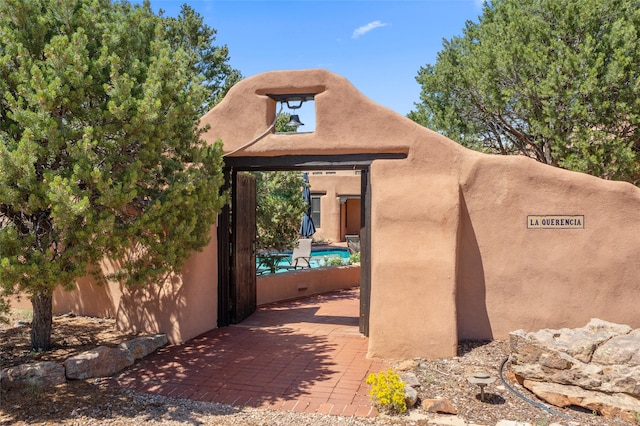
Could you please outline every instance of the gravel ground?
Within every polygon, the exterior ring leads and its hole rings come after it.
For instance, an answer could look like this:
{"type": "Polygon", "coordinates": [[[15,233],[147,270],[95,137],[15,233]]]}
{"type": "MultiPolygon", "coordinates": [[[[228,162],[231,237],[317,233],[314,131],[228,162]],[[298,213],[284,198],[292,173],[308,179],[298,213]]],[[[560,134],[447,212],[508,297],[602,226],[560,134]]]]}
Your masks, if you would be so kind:
{"type": "MultiPolygon", "coordinates": [[[[62,385],[47,389],[30,386],[4,386],[0,390],[0,425],[136,425],[141,424],[190,425],[426,425],[443,416],[424,412],[423,403],[427,399],[441,397],[449,399],[457,410],[459,418],[477,425],[493,426],[502,419],[529,423],[533,426],[547,426],[555,422],[560,425],[611,426],[627,426],[633,424],[617,419],[607,419],[584,410],[552,408],[556,412],[570,419],[548,413],[522,400],[507,389],[498,379],[486,388],[485,401],[480,401],[478,388],[468,383],[466,378],[479,370],[486,371],[497,379],[501,362],[508,354],[507,341],[465,342],[459,346],[459,357],[431,360],[421,359],[409,360],[395,364],[398,370],[414,373],[420,383],[418,404],[405,415],[397,416],[380,415],[376,418],[357,418],[295,413],[243,407],[238,407],[151,395],[139,394],[107,384],[107,380],[69,381],[62,385]]],[[[80,317],[59,317],[55,319],[54,348],[45,354],[33,354],[28,351],[29,327],[0,329],[0,368],[38,360],[61,361],[73,354],[102,344],[113,345],[132,336],[117,332],[111,320],[80,317]]],[[[530,399],[540,402],[530,393],[516,384],[509,382],[517,390],[530,399]]]]}

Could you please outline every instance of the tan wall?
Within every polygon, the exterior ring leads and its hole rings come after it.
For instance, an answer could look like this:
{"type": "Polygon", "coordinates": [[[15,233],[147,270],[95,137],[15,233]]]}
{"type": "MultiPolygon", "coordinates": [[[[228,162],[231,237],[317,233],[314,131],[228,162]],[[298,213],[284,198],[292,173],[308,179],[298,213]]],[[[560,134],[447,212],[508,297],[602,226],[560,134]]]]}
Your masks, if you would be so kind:
{"type": "MultiPolygon", "coordinates": [[[[181,343],[217,326],[217,255],[216,230],[214,225],[211,232],[211,243],[201,252],[196,253],[186,262],[181,275],[167,278],[163,283],[143,288],[123,289],[119,284],[96,285],[90,275],[78,281],[76,290],[69,292],[58,289],[54,294],[54,314],[71,312],[88,316],[116,318],[118,329],[134,332],[167,333],[170,343],[181,343]]],[[[106,261],[102,266],[106,270],[110,269],[106,261]]]]}
{"type": "Polygon", "coordinates": [[[309,174],[310,188],[312,194],[320,193],[324,194],[321,198],[321,226],[317,228],[313,239],[331,242],[337,242],[344,241],[344,230],[343,223],[345,219],[341,213],[340,195],[360,195],[361,179],[360,175],[355,175],[353,171],[346,173],[343,171],[337,171],[335,175],[317,175],[309,174]]]}
{"type": "Polygon", "coordinates": [[[344,266],[308,269],[265,275],[257,277],[257,305],[262,305],[278,301],[286,300],[343,289],[359,286],[360,269],[359,265],[344,266]]]}
{"type": "Polygon", "coordinates": [[[25,309],[29,310],[32,309],[32,305],[30,300],[28,297],[24,296],[12,296],[7,298],[9,305],[11,309],[25,309]]]}
{"type": "Polygon", "coordinates": [[[406,153],[406,160],[376,160],[371,167],[372,186],[370,355],[400,358],[416,356],[455,356],[458,338],[503,338],[510,330],[582,325],[592,316],[640,327],[637,308],[640,304],[640,214],[640,189],[629,184],[607,181],[546,166],[526,158],[493,156],[473,152],[363,97],[347,80],[323,70],[271,71],[239,82],[218,106],[203,117],[202,124],[212,125],[206,137],[210,143],[221,137],[226,153],[247,144],[265,131],[275,117],[276,105],[266,94],[315,93],[316,131],[302,134],[267,134],[233,156],[334,155],[365,153],[406,153]],[[584,230],[531,230],[526,227],[527,214],[579,214],[585,217],[584,230]]]}
{"type": "MultiPolygon", "coordinates": [[[[316,93],[316,132],[284,135],[269,134],[235,156],[255,156],[378,153],[406,153],[405,160],[376,160],[371,167],[371,298],[369,355],[393,358],[454,356],[458,339],[504,338],[511,330],[582,326],[591,316],[639,327],[640,278],[640,189],[629,184],[608,181],[547,166],[522,157],[491,156],[473,152],[366,99],[343,78],[322,70],[268,72],[245,80],[236,85],[216,108],[203,117],[203,124],[212,124],[207,140],[223,139],[226,153],[249,142],[269,127],[277,108],[264,93],[316,93]],[[527,229],[527,215],[584,215],[583,229],[527,229]]],[[[79,281],[76,292],[54,294],[54,311],[115,317],[120,328],[125,330],[167,333],[173,343],[181,342],[217,326],[217,257],[215,227],[209,247],[189,259],[181,275],[166,280],[161,287],[122,291],[117,285],[97,286],[87,277],[79,281]]],[[[281,294],[261,278],[260,303],[299,293],[298,286],[308,280],[302,271],[291,274],[281,294]]],[[[352,189],[340,189],[341,180],[325,185],[335,203],[322,211],[340,210],[338,194],[349,194],[352,189]]],[[[338,278],[327,277],[305,291],[323,291],[324,285],[336,285],[338,278]]],[[[339,221],[328,240],[340,235],[339,221]]],[[[360,177],[353,177],[359,194],[360,177]]]]}
{"type": "Polygon", "coordinates": [[[580,326],[595,317],[639,327],[638,304],[640,300],[640,265],[638,254],[640,246],[640,222],[637,212],[640,205],[640,190],[627,183],[605,181],[587,175],[559,170],[519,157],[504,158],[483,158],[469,165],[461,184],[464,201],[462,216],[458,292],[458,324],[460,337],[505,337],[515,324],[527,330],[580,326]],[[527,229],[526,216],[542,214],[567,214],[584,215],[584,229],[527,229]]]}

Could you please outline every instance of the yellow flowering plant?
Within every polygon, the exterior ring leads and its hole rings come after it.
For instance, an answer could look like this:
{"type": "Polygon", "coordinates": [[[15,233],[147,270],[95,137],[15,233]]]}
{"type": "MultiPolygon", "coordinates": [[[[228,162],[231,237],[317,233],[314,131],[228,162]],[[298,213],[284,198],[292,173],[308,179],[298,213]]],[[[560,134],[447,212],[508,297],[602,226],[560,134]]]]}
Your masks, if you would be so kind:
{"type": "Polygon", "coordinates": [[[372,400],[377,407],[384,411],[391,413],[402,413],[406,411],[405,392],[404,394],[405,384],[397,373],[391,367],[388,370],[377,373],[378,374],[370,373],[365,382],[371,386],[369,393],[372,400]]]}

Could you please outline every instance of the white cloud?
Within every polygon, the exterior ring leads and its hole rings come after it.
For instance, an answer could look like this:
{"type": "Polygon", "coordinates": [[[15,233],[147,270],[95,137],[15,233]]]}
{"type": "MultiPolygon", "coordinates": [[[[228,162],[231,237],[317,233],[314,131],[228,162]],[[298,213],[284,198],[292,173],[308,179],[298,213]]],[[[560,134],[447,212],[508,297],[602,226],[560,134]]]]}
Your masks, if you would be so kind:
{"type": "Polygon", "coordinates": [[[376,28],[387,26],[389,24],[379,21],[374,21],[369,23],[354,30],[352,37],[354,39],[356,39],[370,31],[376,28]]]}

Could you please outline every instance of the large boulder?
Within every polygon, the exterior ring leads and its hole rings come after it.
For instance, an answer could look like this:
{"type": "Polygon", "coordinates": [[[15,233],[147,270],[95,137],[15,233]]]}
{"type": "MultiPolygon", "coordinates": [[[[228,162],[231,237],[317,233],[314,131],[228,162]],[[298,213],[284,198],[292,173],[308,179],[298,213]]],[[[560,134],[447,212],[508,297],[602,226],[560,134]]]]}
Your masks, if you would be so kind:
{"type": "Polygon", "coordinates": [[[127,350],[131,353],[136,360],[144,357],[152,353],[164,345],[168,344],[168,340],[166,334],[156,334],[158,335],[140,337],[121,343],[120,348],[127,350]]]}
{"type": "Polygon", "coordinates": [[[121,347],[113,348],[100,346],[92,350],[84,352],[72,357],[68,358],[64,363],[66,371],[66,377],[70,379],[84,379],[96,377],[103,377],[110,376],[133,364],[135,359],[131,351],[121,347]]]}
{"type": "Polygon", "coordinates": [[[510,333],[511,357],[511,370],[525,386],[541,398],[552,404],[561,406],[574,405],[597,411],[603,415],[625,417],[635,412],[640,412],[640,330],[632,330],[629,326],[593,319],[584,327],[575,329],[545,330],[529,333],[520,330],[510,333]]]}
{"type": "Polygon", "coordinates": [[[519,330],[510,334],[510,343],[512,352],[518,354],[518,358],[524,362],[535,361],[542,355],[553,356],[558,353],[563,353],[584,363],[590,362],[595,350],[603,343],[614,337],[628,335],[632,330],[630,326],[617,324],[593,318],[585,327],[574,329],[561,329],[557,330],[545,329],[535,332],[529,333],[519,330]]]}
{"type": "Polygon", "coordinates": [[[599,413],[606,417],[619,417],[631,423],[635,423],[635,413],[640,412],[640,401],[633,397],[623,393],[614,393],[610,394],[601,392],[589,391],[577,386],[563,385],[552,383],[546,383],[528,380],[524,380],[523,385],[543,400],[551,404],[559,407],[580,406],[599,413]]]}
{"type": "Polygon", "coordinates": [[[0,383],[3,387],[15,383],[44,387],[55,386],[66,382],[65,372],[65,368],[62,364],[51,362],[38,362],[36,363],[24,364],[4,369],[0,373],[0,383]]]}

